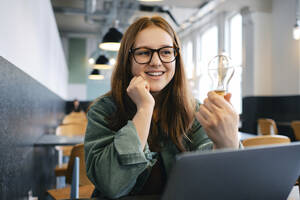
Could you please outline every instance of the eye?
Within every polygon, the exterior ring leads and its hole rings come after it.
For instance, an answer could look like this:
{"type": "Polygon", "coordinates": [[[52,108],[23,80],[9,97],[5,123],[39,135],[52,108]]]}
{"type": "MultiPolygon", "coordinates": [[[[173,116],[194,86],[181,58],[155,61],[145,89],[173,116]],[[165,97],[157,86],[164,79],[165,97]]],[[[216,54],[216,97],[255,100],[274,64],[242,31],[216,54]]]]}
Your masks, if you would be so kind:
{"type": "Polygon", "coordinates": [[[140,50],[136,50],[135,53],[136,56],[150,56],[151,52],[150,50],[144,49],[138,49],[140,50]]]}
{"type": "Polygon", "coordinates": [[[167,50],[165,50],[161,52],[163,53],[161,54],[169,55],[167,54],[171,54],[171,51],[167,50]]]}

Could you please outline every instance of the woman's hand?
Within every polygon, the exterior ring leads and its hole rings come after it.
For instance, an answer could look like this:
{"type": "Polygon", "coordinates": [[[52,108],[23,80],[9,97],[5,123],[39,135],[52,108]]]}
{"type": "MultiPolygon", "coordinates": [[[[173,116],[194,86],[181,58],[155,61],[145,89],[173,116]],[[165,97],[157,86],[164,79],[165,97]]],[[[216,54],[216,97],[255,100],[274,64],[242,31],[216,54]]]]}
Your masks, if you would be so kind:
{"type": "Polygon", "coordinates": [[[238,129],[239,116],[234,110],[230,102],[231,94],[229,93],[224,96],[225,97],[218,95],[214,92],[209,92],[208,97],[204,100],[204,104],[201,105],[198,112],[196,113],[196,117],[198,121],[199,121],[206,131],[208,136],[214,143],[215,148],[239,148],[238,129]]]}
{"type": "Polygon", "coordinates": [[[148,82],[141,76],[136,76],[134,77],[133,77],[127,89],[127,93],[131,99],[136,105],[138,110],[141,108],[152,108],[153,110],[155,102],[153,97],[150,93],[150,86],[148,82]]]}
{"type": "Polygon", "coordinates": [[[133,77],[127,89],[127,93],[132,100],[136,105],[137,107],[137,111],[135,115],[132,120],[136,128],[141,144],[143,150],[147,142],[148,134],[149,136],[150,127],[155,101],[153,97],[150,93],[150,86],[148,82],[141,76],[136,76],[134,77],[133,77]]]}

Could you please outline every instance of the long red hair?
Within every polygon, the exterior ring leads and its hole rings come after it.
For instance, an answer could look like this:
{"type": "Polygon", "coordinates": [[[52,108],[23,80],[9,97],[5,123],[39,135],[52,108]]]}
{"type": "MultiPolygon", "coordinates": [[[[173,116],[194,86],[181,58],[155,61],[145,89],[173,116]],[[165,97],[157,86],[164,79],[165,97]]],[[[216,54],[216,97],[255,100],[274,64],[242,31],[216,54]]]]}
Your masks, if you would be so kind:
{"type": "MultiPolygon", "coordinates": [[[[157,125],[158,120],[165,136],[170,137],[180,151],[186,151],[183,142],[184,136],[188,139],[187,135],[194,119],[195,103],[194,99],[189,90],[187,81],[184,70],[184,66],[181,55],[180,48],[175,61],[176,62],[175,73],[173,79],[168,84],[155,98],[155,106],[152,119],[149,137],[155,136],[158,132],[157,125]]],[[[118,130],[126,124],[128,120],[132,119],[136,112],[136,106],[127,94],[126,90],[133,76],[131,72],[131,67],[132,55],[129,53],[134,44],[137,34],[148,27],[153,26],[159,27],[168,33],[173,40],[174,47],[178,47],[180,46],[178,37],[172,27],[162,17],[156,16],[154,17],[143,17],[134,22],[126,31],[123,36],[116,63],[112,76],[111,83],[111,91],[106,95],[111,95],[116,103],[117,109],[116,113],[109,118],[110,125],[113,130],[118,130]]]]}

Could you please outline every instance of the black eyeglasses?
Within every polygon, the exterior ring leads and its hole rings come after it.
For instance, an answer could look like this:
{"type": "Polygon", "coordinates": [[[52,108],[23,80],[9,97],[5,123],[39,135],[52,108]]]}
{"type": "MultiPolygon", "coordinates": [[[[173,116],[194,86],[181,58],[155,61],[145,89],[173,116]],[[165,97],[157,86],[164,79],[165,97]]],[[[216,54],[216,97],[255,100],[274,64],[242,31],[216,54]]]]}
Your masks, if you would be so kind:
{"type": "Polygon", "coordinates": [[[134,54],[133,55],[134,60],[139,64],[148,64],[150,63],[153,56],[154,52],[157,52],[161,62],[165,63],[169,63],[173,62],[176,58],[177,57],[179,48],[172,47],[166,46],[168,47],[164,47],[157,49],[152,49],[144,47],[132,49],[130,49],[130,53],[134,54]]]}

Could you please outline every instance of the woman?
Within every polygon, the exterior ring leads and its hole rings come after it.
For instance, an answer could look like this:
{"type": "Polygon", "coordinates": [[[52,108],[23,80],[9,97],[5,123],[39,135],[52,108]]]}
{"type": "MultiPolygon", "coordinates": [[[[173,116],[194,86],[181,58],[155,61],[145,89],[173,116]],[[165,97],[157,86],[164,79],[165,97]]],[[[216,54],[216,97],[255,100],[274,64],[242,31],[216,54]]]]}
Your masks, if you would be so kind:
{"type": "Polygon", "coordinates": [[[169,24],[162,17],[142,17],[129,27],[123,37],[111,83],[111,91],[96,101],[88,113],[88,125],[85,140],[85,150],[87,174],[96,187],[95,196],[103,196],[111,198],[116,198],[127,195],[142,194],[161,194],[169,172],[174,162],[176,154],[186,151],[205,150],[210,150],[214,148],[238,148],[239,144],[238,137],[238,116],[234,111],[230,103],[230,94],[223,97],[211,92],[200,107],[188,90],[178,37],[169,24]]]}

